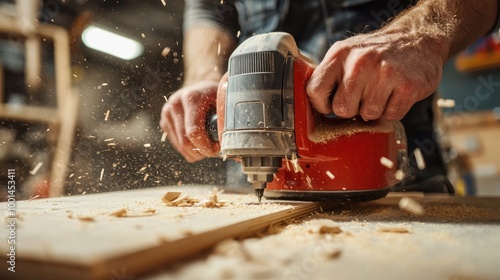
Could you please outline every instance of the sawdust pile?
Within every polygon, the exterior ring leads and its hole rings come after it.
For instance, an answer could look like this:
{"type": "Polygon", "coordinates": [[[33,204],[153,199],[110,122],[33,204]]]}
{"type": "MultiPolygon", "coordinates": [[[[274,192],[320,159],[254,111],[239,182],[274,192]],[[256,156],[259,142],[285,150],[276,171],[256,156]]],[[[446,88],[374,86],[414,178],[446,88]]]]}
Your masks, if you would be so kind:
{"type": "Polygon", "coordinates": [[[313,132],[309,137],[310,140],[318,143],[325,142],[336,139],[342,136],[351,136],[357,133],[364,132],[372,133],[383,132],[387,132],[391,130],[392,125],[391,121],[383,120],[372,121],[366,122],[359,118],[355,118],[353,119],[343,119],[339,120],[335,119],[329,119],[323,120],[319,123],[317,125],[313,132]]]}
{"type": "Polygon", "coordinates": [[[457,205],[445,205],[434,203],[429,203],[421,204],[425,211],[416,210],[417,214],[409,210],[402,211],[399,205],[380,205],[375,202],[371,203],[364,203],[362,207],[359,206],[350,208],[346,207],[331,212],[337,221],[405,221],[409,222],[416,221],[420,222],[449,223],[467,222],[466,223],[500,222],[500,217],[496,209],[482,208],[472,205],[463,204],[457,205]]]}

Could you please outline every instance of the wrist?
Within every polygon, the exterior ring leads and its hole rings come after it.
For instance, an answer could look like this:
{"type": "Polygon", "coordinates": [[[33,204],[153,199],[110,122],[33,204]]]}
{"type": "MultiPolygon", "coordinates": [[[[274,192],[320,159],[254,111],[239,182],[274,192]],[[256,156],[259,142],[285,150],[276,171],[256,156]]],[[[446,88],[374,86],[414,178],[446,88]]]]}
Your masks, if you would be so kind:
{"type": "Polygon", "coordinates": [[[444,64],[453,53],[454,31],[459,23],[453,16],[437,19],[438,17],[427,11],[426,7],[419,7],[408,12],[403,16],[398,18],[379,31],[385,36],[390,36],[390,38],[400,45],[403,50],[407,47],[415,47],[419,52],[426,53],[440,60],[444,64]]]}
{"type": "Polygon", "coordinates": [[[222,77],[224,75],[216,71],[212,71],[210,72],[203,73],[191,74],[187,73],[183,82],[183,86],[187,86],[201,82],[211,82],[218,83],[222,77]]]}

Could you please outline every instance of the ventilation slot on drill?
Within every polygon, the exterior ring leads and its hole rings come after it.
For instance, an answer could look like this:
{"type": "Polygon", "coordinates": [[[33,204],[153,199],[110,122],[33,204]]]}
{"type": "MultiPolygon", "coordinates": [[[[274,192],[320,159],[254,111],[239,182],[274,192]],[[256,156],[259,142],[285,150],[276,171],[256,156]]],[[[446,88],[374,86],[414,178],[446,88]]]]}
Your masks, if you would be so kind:
{"type": "Polygon", "coordinates": [[[229,67],[230,68],[229,75],[231,76],[250,73],[274,73],[274,52],[264,52],[248,53],[236,56],[231,59],[229,67]]]}

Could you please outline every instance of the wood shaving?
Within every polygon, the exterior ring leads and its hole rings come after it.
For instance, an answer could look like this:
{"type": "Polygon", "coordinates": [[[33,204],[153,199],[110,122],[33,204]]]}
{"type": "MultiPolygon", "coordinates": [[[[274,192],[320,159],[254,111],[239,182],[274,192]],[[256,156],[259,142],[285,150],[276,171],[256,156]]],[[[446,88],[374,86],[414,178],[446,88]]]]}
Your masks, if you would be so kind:
{"type": "Polygon", "coordinates": [[[304,173],[303,169],[301,167],[298,163],[298,159],[295,153],[292,153],[292,158],[290,162],[291,162],[294,169],[294,172],[297,173],[304,173]]]}
{"type": "Polygon", "coordinates": [[[109,215],[117,217],[125,218],[126,217],[141,217],[150,216],[156,212],[156,210],[154,209],[150,209],[150,208],[138,213],[127,213],[129,212],[125,209],[121,209],[111,213],[109,215]]]}
{"type": "Polygon", "coordinates": [[[325,259],[331,260],[336,259],[340,257],[342,252],[342,251],[338,249],[333,251],[332,251],[325,254],[324,255],[325,259]]]}
{"type": "Polygon", "coordinates": [[[201,205],[202,207],[213,208],[218,208],[222,207],[228,203],[224,201],[220,201],[218,198],[218,194],[224,193],[223,192],[223,191],[216,187],[214,187],[213,190],[208,192],[208,196],[207,194],[209,200],[207,201],[202,202],[201,205]]]}
{"type": "Polygon", "coordinates": [[[162,200],[163,201],[167,203],[167,202],[171,202],[178,198],[181,194],[181,192],[167,192],[163,195],[162,200]]]}
{"type": "Polygon", "coordinates": [[[392,169],[394,165],[394,162],[389,159],[385,157],[381,157],[380,159],[380,163],[386,167],[390,169],[392,169]]]}
{"type": "Polygon", "coordinates": [[[31,175],[35,175],[39,170],[43,164],[42,162],[39,162],[32,171],[29,171],[30,176],[31,175]]]}
{"type": "Polygon", "coordinates": [[[222,201],[218,199],[218,194],[221,194],[223,191],[214,186],[214,189],[208,192],[207,197],[208,195],[208,200],[202,201],[201,203],[199,199],[187,196],[181,197],[181,192],[168,192],[163,195],[162,200],[167,206],[176,207],[183,207],[200,206],[210,208],[219,208],[231,203],[232,202],[226,201],[222,201]]]}
{"type": "Polygon", "coordinates": [[[437,100],[437,106],[441,108],[451,108],[455,107],[455,100],[451,99],[445,99],[441,98],[437,100]]]}
{"type": "Polygon", "coordinates": [[[410,231],[404,228],[400,227],[382,227],[377,231],[381,232],[390,233],[410,233],[410,231]]]}
{"type": "Polygon", "coordinates": [[[308,188],[312,189],[313,188],[312,185],[312,179],[308,176],[306,174],[306,182],[308,186],[308,188]]]}
{"type": "Polygon", "coordinates": [[[78,216],[77,219],[84,222],[95,222],[95,219],[93,217],[87,216],[78,216]]]}
{"type": "Polygon", "coordinates": [[[123,208],[123,209],[118,210],[111,213],[109,215],[117,217],[121,217],[126,216],[127,212],[127,210],[123,208]]]}
{"type": "Polygon", "coordinates": [[[413,153],[415,153],[414,154],[418,169],[420,170],[424,170],[426,168],[426,164],[421,151],[419,148],[416,148],[413,153]]]}
{"type": "Polygon", "coordinates": [[[421,215],[424,214],[424,209],[422,205],[415,200],[409,197],[402,197],[399,202],[398,205],[400,208],[409,212],[417,215],[421,215]]]}
{"type": "Polygon", "coordinates": [[[104,169],[103,167],[100,173],[100,176],[99,181],[102,181],[104,173],[104,169]]]}
{"type": "MultiPolygon", "coordinates": [[[[168,56],[169,52],[170,54],[171,48],[167,47],[166,47],[162,50],[161,56],[162,55],[164,57],[168,56]]],[[[164,5],[165,7],[165,2],[162,0],[162,2],[164,5]]]]}
{"type": "Polygon", "coordinates": [[[397,170],[395,174],[395,178],[400,181],[404,178],[405,175],[403,170],[397,170]]]}
{"type": "Polygon", "coordinates": [[[199,203],[199,199],[188,197],[190,196],[186,196],[184,197],[178,198],[173,201],[166,201],[164,200],[167,206],[176,207],[189,207],[193,206],[198,203],[199,203]]]}
{"type": "Polygon", "coordinates": [[[329,226],[323,225],[318,229],[318,233],[323,234],[338,234],[342,232],[341,228],[338,226],[329,226]]]}
{"type": "Polygon", "coordinates": [[[218,193],[223,193],[223,190],[220,190],[216,187],[214,187],[213,190],[208,192],[208,197],[210,202],[215,203],[217,203],[218,197],[217,198],[218,193]]]}
{"type": "Polygon", "coordinates": [[[32,197],[24,201],[29,201],[34,200],[40,197],[40,195],[36,195],[32,197]]]}
{"type": "Polygon", "coordinates": [[[330,220],[318,220],[311,224],[309,231],[310,233],[321,234],[338,234],[343,232],[340,227],[330,220]]]}
{"type": "Polygon", "coordinates": [[[216,203],[214,203],[210,201],[205,201],[201,203],[202,208],[203,207],[210,208],[220,208],[228,204],[230,204],[230,202],[224,201],[220,201],[216,203]]]}

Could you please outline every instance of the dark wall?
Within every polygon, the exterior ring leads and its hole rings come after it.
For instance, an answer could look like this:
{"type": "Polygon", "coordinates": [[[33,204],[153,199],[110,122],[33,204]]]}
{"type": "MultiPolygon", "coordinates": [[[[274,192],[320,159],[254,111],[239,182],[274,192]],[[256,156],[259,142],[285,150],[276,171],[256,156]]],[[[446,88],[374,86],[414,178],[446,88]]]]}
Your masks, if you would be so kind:
{"type": "Polygon", "coordinates": [[[496,107],[500,107],[500,68],[483,71],[478,71],[471,73],[460,73],[455,69],[454,60],[450,60],[445,66],[442,81],[439,88],[442,97],[452,99],[456,101],[456,108],[448,109],[444,109],[445,113],[455,113],[462,112],[469,113],[482,110],[491,110],[496,107]]]}

